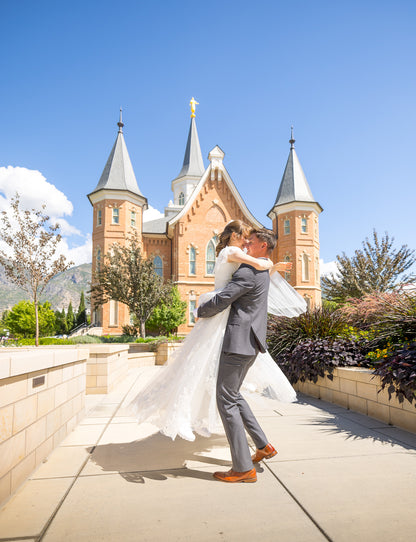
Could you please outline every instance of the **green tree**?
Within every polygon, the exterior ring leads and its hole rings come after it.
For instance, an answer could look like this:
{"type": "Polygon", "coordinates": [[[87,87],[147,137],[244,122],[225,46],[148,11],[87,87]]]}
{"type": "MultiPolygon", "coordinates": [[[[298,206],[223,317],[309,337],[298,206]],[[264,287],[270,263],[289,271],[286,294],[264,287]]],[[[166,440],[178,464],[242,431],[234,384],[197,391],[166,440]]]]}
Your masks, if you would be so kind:
{"type": "Polygon", "coordinates": [[[87,316],[86,311],[85,298],[84,291],[82,291],[80,297],[80,301],[76,317],[76,325],[78,326],[82,324],[87,323],[87,316]]]}
{"type": "Polygon", "coordinates": [[[52,226],[49,222],[49,217],[44,213],[46,205],[42,205],[42,210],[27,210],[21,209],[18,193],[11,201],[11,207],[9,211],[2,211],[1,215],[0,238],[7,247],[6,251],[0,250],[0,263],[4,268],[7,276],[13,283],[22,288],[27,292],[34,304],[35,312],[35,345],[39,344],[38,340],[40,327],[38,310],[40,297],[51,279],[59,273],[69,268],[74,262],[66,262],[66,258],[62,255],[54,257],[61,240],[58,223],[52,226]]]}
{"type": "Polygon", "coordinates": [[[54,313],[49,302],[41,303],[38,304],[38,327],[36,322],[35,305],[32,301],[24,300],[16,304],[9,312],[6,320],[6,324],[11,334],[17,337],[30,338],[34,337],[37,331],[42,336],[53,334],[55,329],[56,322],[54,313]]]}
{"type": "Polygon", "coordinates": [[[62,335],[67,333],[67,327],[65,310],[63,307],[62,311],[56,310],[55,313],[55,318],[56,322],[55,329],[55,333],[59,335],[63,334],[62,335]]]}
{"type": "Polygon", "coordinates": [[[415,282],[416,277],[414,273],[405,274],[415,263],[415,251],[409,249],[406,244],[397,249],[393,248],[394,238],[389,237],[387,232],[380,241],[376,231],[374,229],[372,242],[367,238],[362,243],[362,249],[356,250],[352,259],[344,253],[337,256],[338,273],[327,276],[322,278],[323,294],[329,301],[344,302],[349,298],[361,298],[366,295],[378,292],[385,292],[393,289],[400,283],[415,282]]]}
{"type": "Polygon", "coordinates": [[[75,326],[76,321],[75,319],[75,315],[73,309],[72,302],[70,302],[68,308],[66,318],[66,324],[67,332],[71,332],[71,331],[75,326]]]}
{"type": "Polygon", "coordinates": [[[162,300],[154,309],[146,324],[146,329],[160,333],[168,336],[172,331],[176,330],[179,325],[186,322],[186,309],[187,305],[186,301],[182,301],[177,287],[173,287],[170,293],[169,298],[165,301],[162,300]]]}
{"type": "Polygon", "coordinates": [[[135,236],[128,239],[125,247],[114,243],[110,253],[105,255],[99,269],[94,273],[91,290],[93,306],[99,306],[107,302],[111,299],[125,304],[136,318],[139,326],[140,336],[145,338],[145,323],[154,309],[161,300],[166,299],[171,289],[171,284],[164,282],[162,277],[155,273],[152,262],[143,258],[138,238],[135,236]]]}

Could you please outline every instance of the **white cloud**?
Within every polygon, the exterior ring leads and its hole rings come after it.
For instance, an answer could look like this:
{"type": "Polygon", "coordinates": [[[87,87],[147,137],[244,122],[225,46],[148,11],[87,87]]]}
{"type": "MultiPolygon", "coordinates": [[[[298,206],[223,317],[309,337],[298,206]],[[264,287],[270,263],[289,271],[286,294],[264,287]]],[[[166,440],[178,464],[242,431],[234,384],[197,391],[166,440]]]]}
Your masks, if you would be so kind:
{"type": "MultiPolygon", "coordinates": [[[[64,254],[68,261],[73,261],[75,265],[92,262],[92,242],[90,234],[84,235],[81,231],[66,220],[63,216],[72,216],[73,206],[64,193],[59,190],[43,176],[41,172],[21,167],[7,166],[9,167],[0,167],[0,210],[8,210],[12,199],[17,192],[20,197],[20,204],[23,209],[32,209],[40,210],[43,204],[46,204],[46,213],[51,216],[51,224],[59,223],[62,239],[55,255],[64,254]],[[74,246],[68,239],[73,236],[81,237],[81,244],[74,246]]],[[[2,245],[3,250],[8,253],[7,247],[2,245]]]]}
{"type": "Polygon", "coordinates": [[[161,218],[165,215],[164,214],[149,205],[148,209],[144,211],[143,216],[143,222],[147,222],[161,218]]]}
{"type": "Polygon", "coordinates": [[[331,274],[336,276],[339,275],[338,266],[336,261],[324,262],[321,258],[320,263],[320,273],[321,277],[326,276],[331,274]]]}
{"type": "Polygon", "coordinates": [[[9,167],[0,167],[0,191],[5,197],[1,197],[0,206],[2,209],[7,208],[11,199],[18,192],[20,196],[20,201],[23,207],[29,209],[40,209],[42,204],[46,204],[46,210],[48,214],[56,217],[60,217],[72,214],[73,206],[64,193],[57,189],[53,184],[49,183],[43,175],[38,171],[20,167],[7,166],[9,167]]]}
{"type": "Polygon", "coordinates": [[[74,266],[77,266],[86,263],[90,263],[92,259],[92,242],[91,235],[87,234],[85,242],[81,245],[70,248],[68,245],[67,239],[64,236],[62,239],[59,247],[57,250],[57,254],[64,254],[68,261],[72,261],[74,266]]]}
{"type": "Polygon", "coordinates": [[[62,236],[69,236],[73,235],[82,236],[82,234],[80,230],[74,226],[70,225],[66,220],[61,217],[51,217],[51,223],[53,224],[57,224],[61,227],[59,231],[62,236]]]}

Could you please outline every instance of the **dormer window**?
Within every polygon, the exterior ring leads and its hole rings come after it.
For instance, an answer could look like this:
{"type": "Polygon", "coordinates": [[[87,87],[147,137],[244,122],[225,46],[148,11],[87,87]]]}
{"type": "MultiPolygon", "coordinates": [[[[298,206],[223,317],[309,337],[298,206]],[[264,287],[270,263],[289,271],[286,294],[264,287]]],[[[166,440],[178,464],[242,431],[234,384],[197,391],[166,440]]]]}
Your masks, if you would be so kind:
{"type": "Polygon", "coordinates": [[[182,191],[179,195],[178,202],[179,205],[184,205],[185,201],[185,196],[183,192],[182,191]]]}
{"type": "Polygon", "coordinates": [[[117,208],[113,208],[112,211],[112,224],[119,224],[119,209],[117,208]]]}

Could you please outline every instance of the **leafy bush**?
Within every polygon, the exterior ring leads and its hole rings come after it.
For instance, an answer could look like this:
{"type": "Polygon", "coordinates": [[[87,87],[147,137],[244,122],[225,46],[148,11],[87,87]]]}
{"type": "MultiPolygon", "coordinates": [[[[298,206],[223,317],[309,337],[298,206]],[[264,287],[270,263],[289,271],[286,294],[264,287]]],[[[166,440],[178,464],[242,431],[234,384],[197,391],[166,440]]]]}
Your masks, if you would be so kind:
{"type": "Polygon", "coordinates": [[[168,334],[168,335],[178,328],[178,326],[186,322],[186,311],[187,303],[181,300],[179,290],[174,286],[171,291],[168,298],[159,302],[146,322],[146,331],[160,333],[168,334]]]}
{"type": "Polygon", "coordinates": [[[126,325],[122,326],[123,335],[136,338],[138,334],[138,330],[136,326],[134,325],[126,325]]]}
{"type": "MultiPolygon", "coordinates": [[[[48,337],[39,338],[39,345],[74,345],[74,339],[68,339],[48,337]]],[[[25,339],[19,339],[16,344],[16,346],[35,346],[35,338],[27,338],[25,339]]]]}
{"type": "Polygon", "coordinates": [[[73,337],[69,340],[74,344],[86,344],[99,343],[103,342],[101,341],[99,336],[90,335],[86,334],[88,335],[82,335],[74,337],[73,337]]]}
{"type": "Polygon", "coordinates": [[[416,343],[414,342],[390,353],[374,372],[381,377],[382,389],[387,388],[390,399],[394,393],[401,404],[406,398],[411,404],[414,400],[416,408],[416,343]]]}
{"type": "Polygon", "coordinates": [[[270,316],[268,322],[268,345],[271,355],[276,358],[285,352],[293,350],[300,342],[306,339],[314,339],[335,338],[341,335],[345,329],[345,321],[339,310],[335,310],[329,306],[324,306],[302,314],[296,318],[280,317],[270,316]]]}
{"type": "Polygon", "coordinates": [[[293,384],[299,381],[303,382],[310,380],[316,383],[319,377],[327,376],[331,381],[333,378],[333,371],[335,367],[365,365],[367,362],[359,344],[355,340],[339,339],[330,339],[309,339],[301,341],[291,352],[287,351],[277,358],[277,362],[291,383],[293,384]]]}
{"type": "Polygon", "coordinates": [[[375,324],[377,328],[377,342],[382,343],[389,341],[397,344],[416,341],[416,297],[405,294],[400,294],[393,300],[386,302],[385,309],[375,324]]]}

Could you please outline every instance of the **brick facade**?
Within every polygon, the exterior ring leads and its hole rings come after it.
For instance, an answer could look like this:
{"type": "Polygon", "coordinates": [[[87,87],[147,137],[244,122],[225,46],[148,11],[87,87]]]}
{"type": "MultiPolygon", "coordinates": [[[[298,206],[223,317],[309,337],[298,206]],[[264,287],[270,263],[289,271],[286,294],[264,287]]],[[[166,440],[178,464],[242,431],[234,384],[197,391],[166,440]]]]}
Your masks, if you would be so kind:
{"type": "MultiPolygon", "coordinates": [[[[193,327],[192,309],[201,294],[212,290],[214,286],[212,251],[217,236],[229,221],[237,218],[255,227],[263,227],[248,210],[222,162],[224,154],[219,147],[215,147],[209,155],[210,164],[198,181],[192,175],[179,177],[172,182],[176,207],[167,209],[161,227],[152,232],[142,225],[143,209],[148,203],[137,188],[137,196],[128,191],[115,193],[98,185],[96,191],[99,195],[89,194],[93,206],[93,269],[97,268],[99,257],[108,252],[114,242],[124,244],[126,237],[135,230],[142,242],[144,256],[160,264],[163,277],[171,280],[177,285],[182,299],[188,301],[187,322],[178,328],[180,333],[188,333],[193,327]],[[184,197],[184,202],[179,201],[178,186],[183,187],[192,195],[184,197]],[[135,213],[135,223],[133,226],[131,213],[135,213]]],[[[319,245],[318,214],[322,210],[317,202],[293,202],[287,205],[276,205],[269,214],[278,237],[278,244],[273,256],[274,261],[292,261],[293,269],[286,277],[289,282],[307,301],[310,308],[320,304],[319,245]]],[[[129,323],[130,317],[127,307],[111,302],[104,305],[94,316],[96,324],[101,325],[103,334],[122,334],[122,326],[129,323]]],[[[195,124],[193,119],[190,130],[184,168],[192,166],[192,145],[197,145],[200,153],[195,124]]]]}

